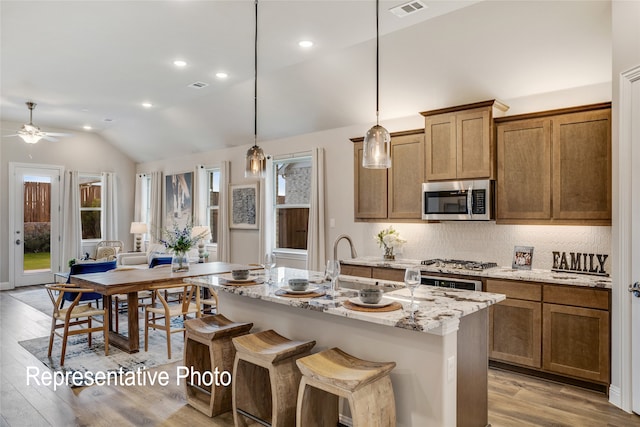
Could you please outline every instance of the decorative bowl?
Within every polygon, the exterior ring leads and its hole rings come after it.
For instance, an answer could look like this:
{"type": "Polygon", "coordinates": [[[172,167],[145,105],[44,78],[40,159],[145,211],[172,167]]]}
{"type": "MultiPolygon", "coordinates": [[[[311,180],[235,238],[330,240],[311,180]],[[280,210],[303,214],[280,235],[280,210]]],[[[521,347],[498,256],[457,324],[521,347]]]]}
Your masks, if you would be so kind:
{"type": "Polygon", "coordinates": [[[383,296],[383,290],[379,288],[366,288],[359,291],[359,297],[362,302],[368,304],[375,304],[379,303],[383,296]]]}
{"type": "Polygon", "coordinates": [[[231,273],[234,280],[244,280],[248,279],[249,275],[249,270],[247,269],[240,269],[238,270],[232,270],[231,273]]]}
{"type": "Polygon", "coordinates": [[[288,283],[291,290],[296,291],[304,291],[308,289],[309,285],[309,283],[307,279],[299,278],[292,278],[294,279],[289,279],[288,283]]]}

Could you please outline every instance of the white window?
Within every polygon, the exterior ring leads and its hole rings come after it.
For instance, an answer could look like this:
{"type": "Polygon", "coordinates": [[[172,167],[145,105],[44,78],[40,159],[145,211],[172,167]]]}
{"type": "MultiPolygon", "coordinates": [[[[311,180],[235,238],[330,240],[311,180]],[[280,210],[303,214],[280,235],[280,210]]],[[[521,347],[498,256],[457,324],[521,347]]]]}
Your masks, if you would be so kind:
{"type": "Polygon", "coordinates": [[[311,173],[312,165],[310,156],[302,156],[279,160],[274,160],[273,165],[274,187],[273,191],[274,197],[273,204],[275,225],[273,229],[273,241],[275,245],[275,249],[296,250],[306,251],[307,245],[308,226],[311,190],[311,173]]]}
{"type": "Polygon", "coordinates": [[[102,239],[102,220],[103,216],[101,198],[102,183],[100,175],[84,174],[79,174],[80,211],[82,234],[82,240],[93,240],[97,241],[102,239]]]}
{"type": "Polygon", "coordinates": [[[220,181],[220,170],[216,168],[207,170],[208,189],[207,208],[207,225],[209,226],[211,233],[211,240],[206,243],[218,243],[217,235],[218,231],[219,211],[220,181]]]}

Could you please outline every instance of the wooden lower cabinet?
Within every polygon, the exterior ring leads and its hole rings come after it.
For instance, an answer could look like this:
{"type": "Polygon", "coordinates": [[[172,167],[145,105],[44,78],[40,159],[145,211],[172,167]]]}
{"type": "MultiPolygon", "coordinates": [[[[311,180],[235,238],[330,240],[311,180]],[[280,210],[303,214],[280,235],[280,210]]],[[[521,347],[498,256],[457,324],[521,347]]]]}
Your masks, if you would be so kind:
{"type": "Polygon", "coordinates": [[[350,265],[341,263],[340,274],[345,275],[361,277],[370,278],[372,277],[372,268],[367,266],[354,265],[350,265]]]}
{"type": "Polygon", "coordinates": [[[485,291],[505,294],[508,299],[491,307],[489,311],[489,359],[496,361],[519,366],[538,371],[603,385],[608,384],[610,377],[610,292],[605,289],[545,284],[533,282],[487,279],[485,291]]]}
{"type": "Polygon", "coordinates": [[[489,358],[535,368],[541,368],[541,351],[542,333],[541,329],[542,307],[541,302],[508,299],[490,308],[489,317],[489,358]]]}
{"type": "Polygon", "coordinates": [[[594,381],[605,383],[609,383],[610,362],[609,345],[609,315],[608,311],[552,304],[544,304],[543,309],[543,368],[548,371],[594,381]]]}

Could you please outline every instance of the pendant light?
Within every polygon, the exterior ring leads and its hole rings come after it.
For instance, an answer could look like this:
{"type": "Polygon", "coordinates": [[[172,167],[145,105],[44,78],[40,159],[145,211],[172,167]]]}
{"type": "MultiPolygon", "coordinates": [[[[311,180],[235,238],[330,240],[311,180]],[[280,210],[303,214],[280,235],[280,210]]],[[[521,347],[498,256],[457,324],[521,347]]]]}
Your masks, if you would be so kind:
{"type": "Polygon", "coordinates": [[[379,125],[379,0],[376,0],[376,125],[369,129],[365,136],[364,141],[362,165],[364,168],[377,169],[391,168],[390,137],[389,132],[383,127],[379,125]]]}
{"type": "Polygon", "coordinates": [[[266,158],[262,149],[257,144],[257,55],[258,33],[258,0],[255,0],[255,27],[254,50],[254,144],[247,152],[246,157],[245,178],[263,178],[266,170],[266,158]]]}

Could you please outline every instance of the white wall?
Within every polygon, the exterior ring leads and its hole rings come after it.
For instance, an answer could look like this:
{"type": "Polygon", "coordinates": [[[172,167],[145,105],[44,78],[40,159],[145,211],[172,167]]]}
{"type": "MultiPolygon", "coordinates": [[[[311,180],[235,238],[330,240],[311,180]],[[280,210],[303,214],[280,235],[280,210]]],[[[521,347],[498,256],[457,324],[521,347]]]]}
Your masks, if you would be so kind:
{"type": "MultiPolygon", "coordinates": [[[[125,248],[131,248],[133,243],[129,230],[133,215],[133,198],[135,171],[135,162],[106,141],[100,136],[90,132],[49,129],[47,130],[74,133],[71,137],[60,138],[58,142],[41,141],[34,145],[25,143],[18,137],[2,138],[0,149],[0,243],[0,283],[6,283],[9,279],[8,256],[12,241],[8,221],[8,188],[9,184],[8,167],[9,162],[56,165],[62,166],[67,170],[76,170],[87,173],[97,173],[109,171],[115,172],[117,176],[118,206],[118,238],[125,243],[125,248]]],[[[0,134],[4,135],[14,133],[23,123],[0,122],[0,134]]]]}

